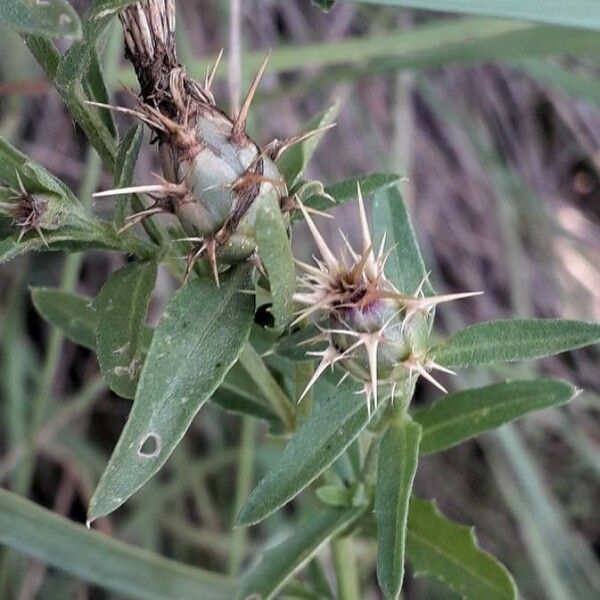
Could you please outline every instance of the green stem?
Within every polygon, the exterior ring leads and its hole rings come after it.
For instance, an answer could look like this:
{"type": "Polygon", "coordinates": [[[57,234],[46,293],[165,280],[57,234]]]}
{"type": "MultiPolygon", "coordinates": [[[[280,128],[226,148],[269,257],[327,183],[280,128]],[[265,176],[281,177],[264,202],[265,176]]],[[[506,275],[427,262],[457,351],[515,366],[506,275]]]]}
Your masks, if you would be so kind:
{"type": "Polygon", "coordinates": [[[338,600],[360,600],[361,596],[360,591],[360,585],[354,545],[351,536],[345,536],[334,539],[331,544],[332,555],[338,590],[338,600]]]}
{"type": "MultiPolygon", "coordinates": [[[[239,452],[236,490],[235,513],[237,513],[248,496],[251,488],[254,469],[255,446],[256,430],[256,421],[249,417],[244,417],[242,421],[242,428],[239,452]]],[[[247,532],[246,527],[237,527],[233,530],[231,542],[231,548],[228,565],[228,574],[231,576],[236,576],[240,569],[245,552],[247,532]]]]}

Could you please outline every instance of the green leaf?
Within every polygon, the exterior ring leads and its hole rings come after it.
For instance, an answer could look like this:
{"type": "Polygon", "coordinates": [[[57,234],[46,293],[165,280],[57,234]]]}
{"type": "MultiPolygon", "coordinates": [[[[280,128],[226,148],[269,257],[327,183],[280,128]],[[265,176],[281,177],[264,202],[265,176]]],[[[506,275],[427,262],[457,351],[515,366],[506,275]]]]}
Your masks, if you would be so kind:
{"type": "Polygon", "coordinates": [[[398,186],[396,185],[380,191],[375,195],[373,206],[373,219],[375,239],[380,240],[387,231],[387,243],[389,247],[394,246],[386,264],[386,275],[403,294],[414,294],[421,283],[426,280],[423,289],[425,295],[430,295],[434,292],[426,279],[427,274],[422,256],[420,252],[416,236],[409,215],[398,186]]]}
{"type": "Polygon", "coordinates": [[[382,439],[379,451],[376,489],[375,494],[375,514],[377,525],[377,576],[379,584],[386,598],[394,600],[400,595],[404,572],[405,541],[410,497],[418,463],[419,445],[421,437],[421,427],[406,415],[401,421],[395,421],[389,426],[382,439]]]}
{"type": "Polygon", "coordinates": [[[449,448],[484,432],[498,427],[531,412],[564,404],[570,401],[576,394],[576,389],[564,382],[548,379],[538,379],[529,381],[518,381],[501,383],[463,391],[445,396],[431,405],[417,410],[412,417],[423,427],[423,434],[420,449],[422,456],[449,448]]]}
{"type": "Polygon", "coordinates": [[[96,329],[97,319],[92,299],[72,293],[52,288],[37,287],[31,289],[32,300],[35,308],[44,319],[56,327],[74,342],[94,351],[96,343],[96,329]]]}
{"type": "Polygon", "coordinates": [[[102,374],[109,388],[117,394],[125,398],[133,398],[152,334],[146,325],[146,317],[149,303],[155,284],[157,268],[156,261],[131,263],[112,274],[103,286],[95,300],[95,306],[97,317],[97,354],[102,374]]]}
{"type": "Polygon", "coordinates": [[[322,351],[326,349],[328,342],[317,341],[308,345],[308,341],[318,336],[321,332],[315,324],[312,323],[288,335],[284,335],[279,338],[274,348],[275,352],[288,359],[294,361],[301,361],[312,360],[313,356],[307,355],[307,351],[322,351]]]}
{"type": "Polygon", "coordinates": [[[292,320],[294,307],[293,296],[296,286],[296,277],[294,259],[287,231],[280,208],[278,199],[274,194],[270,194],[257,209],[256,224],[256,233],[257,249],[260,259],[268,274],[272,305],[270,309],[275,318],[274,328],[278,329],[283,327],[292,320]]]}
{"type": "Polygon", "coordinates": [[[585,321],[548,319],[516,319],[491,321],[470,326],[456,333],[444,342],[432,348],[430,352],[435,361],[445,366],[458,368],[540,358],[575,349],[600,342],[600,324],[585,321]]]}
{"type": "Polygon", "coordinates": [[[337,459],[366,426],[369,420],[365,401],[361,395],[355,395],[353,386],[348,384],[341,387],[334,395],[320,403],[316,409],[300,427],[282,452],[277,462],[259,483],[242,507],[237,519],[238,524],[252,524],[261,521],[293,498],[311,483],[330,465],[337,459]]]}
{"type": "Polygon", "coordinates": [[[81,23],[77,14],[66,0],[46,0],[42,2],[30,0],[1,0],[0,5],[0,22],[15,28],[19,31],[52,37],[68,37],[77,38],[81,37],[81,23]]]}
{"type": "MultiPolygon", "coordinates": [[[[383,173],[374,173],[369,175],[353,177],[324,187],[323,194],[312,194],[304,202],[306,206],[319,210],[328,210],[334,207],[357,199],[357,184],[360,184],[363,195],[366,196],[374,194],[402,181],[402,178],[395,174],[383,173]]],[[[292,223],[302,219],[302,215],[297,212],[292,214],[292,223]]]]}
{"type": "Polygon", "coordinates": [[[600,5],[594,0],[570,0],[566,2],[562,0],[545,0],[541,2],[537,0],[351,0],[355,2],[447,12],[453,12],[527,20],[566,26],[570,26],[594,29],[600,29],[600,5]]]}
{"type": "MultiPolygon", "coordinates": [[[[128,187],[132,185],[134,175],[134,171],[138,158],[141,145],[143,138],[143,129],[142,125],[138,124],[132,127],[120,144],[118,150],[113,181],[116,188],[128,187]]],[[[125,223],[125,216],[126,208],[130,200],[130,196],[118,197],[115,212],[115,226],[118,230],[123,227],[125,223]]]]}
{"type": "MultiPolygon", "coordinates": [[[[325,131],[314,134],[304,141],[294,145],[286,151],[277,161],[277,165],[286,182],[288,189],[292,189],[299,181],[319,142],[325,133],[325,131]]],[[[305,133],[331,124],[336,117],[339,111],[339,104],[336,102],[325,110],[314,117],[303,127],[299,133],[305,133]]]]}
{"type": "Polygon", "coordinates": [[[238,361],[227,374],[223,382],[215,392],[211,400],[225,410],[262,419],[266,421],[277,430],[281,425],[280,416],[261,398],[261,392],[256,384],[248,377],[247,373],[243,370],[238,361]]]}
{"type": "Polygon", "coordinates": [[[264,553],[259,563],[242,579],[241,588],[235,597],[236,600],[245,600],[251,597],[263,600],[269,600],[276,597],[276,595],[297,570],[301,568],[325,543],[350,526],[364,513],[364,507],[343,510],[331,510],[312,518],[301,525],[295,533],[283,542],[264,553]]]}
{"type": "Polygon", "coordinates": [[[516,586],[509,572],[492,556],[479,548],[472,528],[452,522],[441,514],[434,503],[412,498],[410,502],[406,550],[408,558],[412,565],[415,578],[426,575],[438,579],[457,593],[465,600],[515,600],[517,596],[516,586]]]}
{"type": "Polygon", "coordinates": [[[316,496],[326,505],[334,507],[347,507],[352,505],[352,491],[350,488],[340,484],[330,484],[319,487],[315,491],[316,496]]]}
{"type": "Polygon", "coordinates": [[[328,12],[335,4],[337,0],[312,0],[312,3],[320,8],[325,12],[328,12]]]}
{"type": "Polygon", "coordinates": [[[86,530],[83,526],[76,524],[8,491],[0,490],[0,542],[26,555],[72,574],[77,578],[110,590],[122,597],[150,600],[190,600],[229,600],[235,591],[232,582],[223,577],[164,558],[156,554],[129,545],[97,532],[86,530]]]}
{"type": "Polygon", "coordinates": [[[115,510],[160,469],[177,445],[197,412],[223,380],[227,372],[236,361],[249,335],[254,313],[254,301],[251,296],[239,292],[251,286],[251,274],[246,264],[225,273],[218,289],[211,280],[197,279],[177,292],[168,304],[153,337],[140,377],[133,406],[127,422],[89,506],[88,519],[92,521],[115,510]]]}

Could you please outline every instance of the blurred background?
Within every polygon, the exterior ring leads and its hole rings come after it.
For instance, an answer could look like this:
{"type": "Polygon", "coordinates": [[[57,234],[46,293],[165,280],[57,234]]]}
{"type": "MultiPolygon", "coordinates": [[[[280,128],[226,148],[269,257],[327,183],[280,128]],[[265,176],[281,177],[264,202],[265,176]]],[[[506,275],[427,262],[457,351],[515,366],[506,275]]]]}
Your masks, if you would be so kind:
{"type": "MultiPolygon", "coordinates": [[[[481,320],[514,316],[561,317],[600,320],[600,103],[598,32],[340,2],[326,15],[307,0],[247,0],[243,2],[177,0],[180,59],[199,79],[218,50],[240,43],[242,91],[268,48],[274,53],[252,114],[250,130],[259,143],[295,133],[311,116],[335,100],[341,102],[337,126],[324,137],[307,174],[326,183],[369,172],[397,172],[408,178],[402,186],[435,288],[441,292],[484,290],[486,295],[438,310],[438,332],[442,334],[481,320]]],[[[488,371],[478,370],[444,381],[452,389],[541,372],[574,382],[583,392],[570,406],[526,417],[517,424],[422,461],[417,477],[416,493],[437,500],[445,515],[475,527],[482,545],[503,561],[516,578],[523,598],[560,600],[600,598],[600,514],[597,509],[600,492],[600,351],[598,347],[535,363],[488,371]]],[[[40,253],[0,266],[0,484],[81,523],[87,503],[125,421],[130,404],[104,389],[93,353],[66,341],[35,314],[27,286],[61,286],[91,297],[126,259],[117,253],[93,252],[67,259],[58,253],[40,253]],[[35,413],[41,417],[33,454],[23,442],[35,413]]],[[[241,420],[210,404],[204,408],[166,469],[111,518],[99,521],[98,527],[117,537],[189,563],[224,572],[229,569],[241,420]]],[[[0,134],[71,186],[85,202],[96,189],[111,187],[111,180],[17,35],[0,30],[0,134]]],[[[0,598],[100,599],[117,597],[3,550],[0,554],[0,598]]],[[[118,105],[130,103],[122,84],[138,89],[135,76],[122,55],[121,29],[116,22],[103,41],[103,64],[118,105]]],[[[283,511],[249,533],[242,564],[250,564],[272,532],[282,537],[314,499],[299,500],[295,511],[283,511]]],[[[432,581],[408,578],[404,597],[412,600],[454,597],[432,581]]],[[[373,570],[375,547],[366,541],[359,549],[366,598],[379,598],[373,570]]],[[[356,229],[355,207],[339,207],[335,222],[321,219],[321,226],[337,245],[337,228],[356,229]]],[[[160,275],[150,317],[155,323],[176,285],[166,272],[160,275]]],[[[138,183],[148,182],[159,169],[154,146],[144,146],[137,168],[138,183]]],[[[278,450],[260,428],[255,478],[278,450]]],[[[240,90],[235,77],[218,81],[215,97],[227,108],[240,90]]],[[[432,386],[419,385],[416,402],[429,403],[439,394],[432,386]]],[[[299,228],[294,240],[300,254],[309,252],[308,239],[299,228]]],[[[110,214],[111,204],[99,200],[93,207],[100,214],[110,214]]],[[[72,2],[81,15],[90,4],[82,0],[72,2]]],[[[118,118],[123,135],[131,123],[127,118],[118,118]]]]}

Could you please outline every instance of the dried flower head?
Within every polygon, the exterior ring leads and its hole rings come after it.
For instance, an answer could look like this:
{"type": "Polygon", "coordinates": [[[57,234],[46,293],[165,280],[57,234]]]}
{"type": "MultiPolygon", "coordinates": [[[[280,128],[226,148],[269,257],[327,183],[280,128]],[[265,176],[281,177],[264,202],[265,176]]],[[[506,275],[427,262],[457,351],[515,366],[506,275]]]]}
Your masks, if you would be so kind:
{"type": "Polygon", "coordinates": [[[297,321],[312,317],[327,317],[319,335],[306,342],[327,341],[328,345],[324,351],[306,353],[320,358],[320,362],[301,399],[326,369],[337,364],[345,371],[343,379],[350,375],[362,382],[369,412],[378,405],[378,386],[387,385],[393,400],[397,384],[403,381],[421,375],[442,390],[446,391],[429,371],[436,370],[453,373],[427,357],[429,329],[427,316],[437,304],[480,294],[475,292],[425,297],[422,292],[425,278],[411,296],[401,293],[385,275],[385,266],[392,249],[385,251],[385,236],[375,254],[368,224],[361,189],[358,185],[358,203],[362,245],[361,252],[355,251],[341,231],[344,247],[339,258],[332,252],[305,207],[300,206],[320,254],[313,265],[298,262],[302,274],[299,279],[299,290],[293,298],[305,307],[299,311],[297,321]]]}

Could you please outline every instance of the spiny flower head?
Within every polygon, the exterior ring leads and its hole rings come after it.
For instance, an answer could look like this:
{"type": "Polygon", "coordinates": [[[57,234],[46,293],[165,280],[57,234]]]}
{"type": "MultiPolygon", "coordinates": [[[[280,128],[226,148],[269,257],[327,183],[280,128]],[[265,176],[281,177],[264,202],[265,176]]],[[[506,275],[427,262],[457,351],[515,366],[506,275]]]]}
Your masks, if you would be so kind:
{"type": "Polygon", "coordinates": [[[362,382],[369,411],[378,404],[378,387],[386,385],[393,400],[397,384],[420,374],[445,392],[444,387],[430,374],[431,369],[450,372],[427,357],[429,332],[428,315],[437,304],[475,295],[481,292],[424,297],[423,293],[424,279],[412,296],[401,293],[385,275],[385,264],[393,248],[385,251],[385,236],[375,254],[368,224],[361,189],[358,185],[358,202],[360,226],[362,237],[362,251],[356,252],[341,231],[344,245],[341,255],[337,257],[325,241],[305,207],[300,206],[320,254],[314,265],[298,262],[302,274],[299,278],[299,290],[293,298],[304,307],[299,311],[297,322],[310,317],[325,323],[319,335],[306,342],[328,341],[325,351],[306,354],[320,357],[320,362],[302,397],[327,368],[337,364],[345,371],[343,379],[350,375],[362,382]]]}

